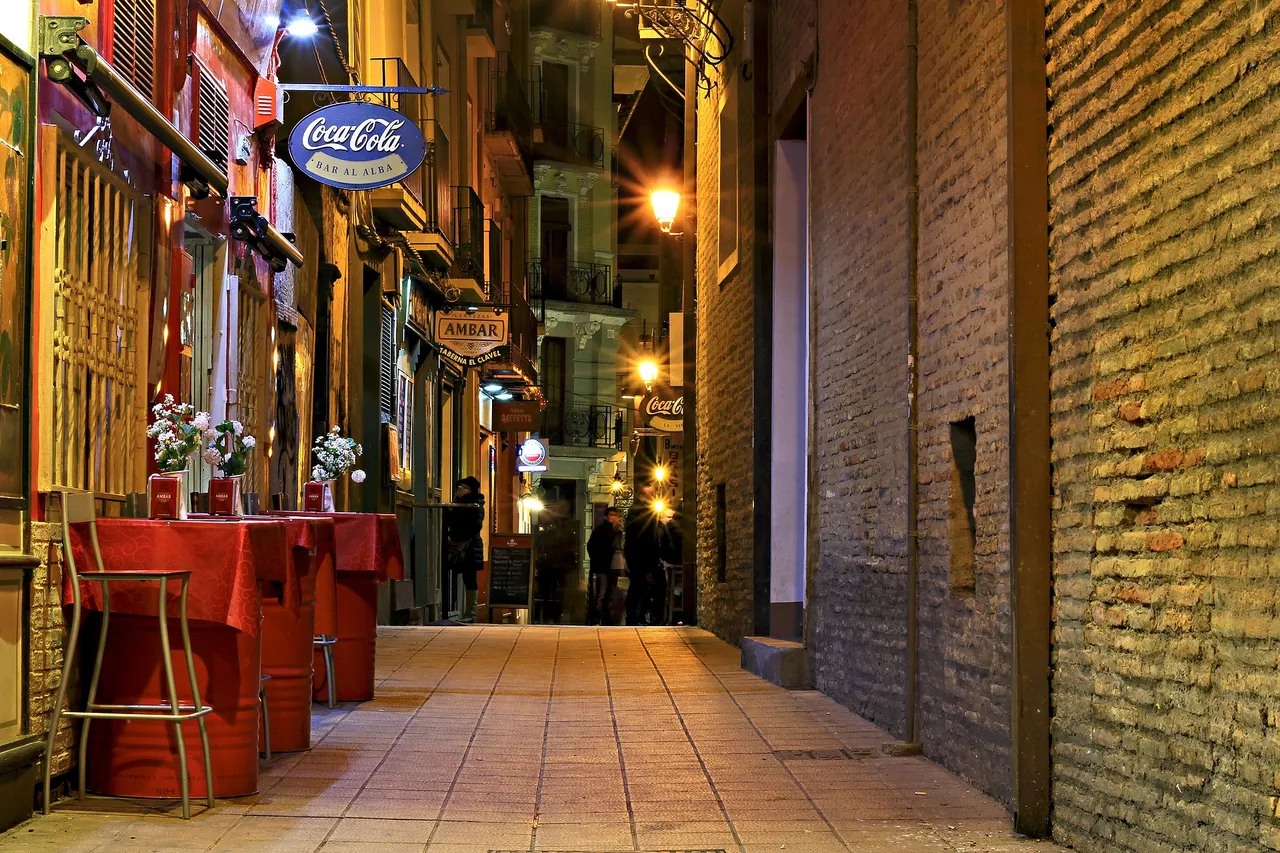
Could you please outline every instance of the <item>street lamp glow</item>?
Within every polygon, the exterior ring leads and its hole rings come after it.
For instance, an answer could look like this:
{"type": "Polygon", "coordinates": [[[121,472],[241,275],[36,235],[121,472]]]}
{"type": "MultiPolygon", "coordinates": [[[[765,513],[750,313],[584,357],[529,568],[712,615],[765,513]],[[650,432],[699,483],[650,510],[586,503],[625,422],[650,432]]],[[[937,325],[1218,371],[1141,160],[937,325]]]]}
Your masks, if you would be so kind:
{"type": "Polygon", "coordinates": [[[647,360],[639,364],[639,374],[641,378],[647,385],[651,385],[658,378],[659,372],[658,366],[655,361],[647,360]]]}
{"type": "Polygon", "coordinates": [[[666,505],[665,501],[661,499],[658,499],[653,502],[653,508],[655,513],[659,514],[663,513],[666,509],[666,505]]]}
{"type": "Polygon", "coordinates": [[[492,395],[497,394],[503,391],[503,387],[500,383],[494,382],[489,382],[483,386],[482,390],[487,393],[492,395]]]}
{"type": "Polygon", "coordinates": [[[509,401],[513,399],[513,394],[508,391],[504,391],[500,393],[495,395],[495,399],[499,401],[505,402],[509,401]]]}
{"type": "Polygon", "coordinates": [[[659,483],[666,481],[667,472],[666,468],[661,466],[654,469],[653,475],[655,480],[659,483]]]}
{"type": "Polygon", "coordinates": [[[290,36],[300,38],[309,38],[313,36],[318,32],[318,28],[308,11],[304,8],[294,15],[286,27],[286,31],[290,36]]]}
{"type": "Polygon", "coordinates": [[[544,506],[541,500],[537,497],[533,495],[525,495],[521,500],[527,512],[539,512],[543,510],[544,506]]]}
{"type": "Polygon", "coordinates": [[[655,216],[663,233],[670,233],[674,224],[678,212],[680,201],[680,193],[670,190],[656,190],[651,193],[651,202],[655,216]]]}

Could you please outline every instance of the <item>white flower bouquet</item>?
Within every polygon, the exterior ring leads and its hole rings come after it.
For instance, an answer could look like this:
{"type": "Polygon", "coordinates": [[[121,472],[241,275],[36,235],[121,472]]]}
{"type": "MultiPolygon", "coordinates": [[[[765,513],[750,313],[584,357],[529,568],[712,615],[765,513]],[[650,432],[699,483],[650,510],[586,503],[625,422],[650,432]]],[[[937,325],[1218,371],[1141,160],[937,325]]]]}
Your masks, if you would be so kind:
{"type": "MultiPolygon", "coordinates": [[[[339,427],[334,425],[329,432],[315,439],[313,450],[315,462],[312,469],[312,479],[319,482],[335,480],[347,473],[355,464],[362,452],[362,447],[352,439],[341,435],[339,427]]],[[[358,484],[366,478],[364,472],[358,469],[352,472],[352,480],[358,484]]]]}
{"type": "Polygon", "coordinates": [[[243,427],[239,421],[227,420],[206,431],[208,444],[203,456],[205,461],[216,468],[223,477],[243,475],[247,470],[250,452],[256,445],[256,439],[251,435],[244,434],[243,427]]]}
{"type": "Polygon", "coordinates": [[[173,395],[166,395],[163,401],[152,408],[154,420],[147,431],[148,436],[156,439],[155,459],[161,472],[172,473],[185,470],[188,458],[198,450],[204,433],[209,427],[209,414],[202,412],[196,412],[190,404],[175,402],[173,395]]]}

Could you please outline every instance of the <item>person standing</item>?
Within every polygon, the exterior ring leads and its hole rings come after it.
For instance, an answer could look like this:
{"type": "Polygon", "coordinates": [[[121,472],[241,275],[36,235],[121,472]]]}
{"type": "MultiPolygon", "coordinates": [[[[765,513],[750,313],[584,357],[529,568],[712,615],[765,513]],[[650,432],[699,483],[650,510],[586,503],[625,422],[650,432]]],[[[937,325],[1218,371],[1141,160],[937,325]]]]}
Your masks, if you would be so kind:
{"type": "Polygon", "coordinates": [[[444,519],[446,559],[450,571],[462,578],[466,600],[459,607],[461,621],[475,622],[478,593],[478,574],[483,567],[484,557],[484,546],[482,534],[484,518],[484,497],[480,490],[480,482],[474,477],[467,477],[455,483],[454,504],[463,504],[446,510],[444,519]]]}
{"type": "Polygon", "coordinates": [[[627,625],[644,625],[649,621],[653,594],[659,587],[665,592],[665,575],[661,563],[663,548],[663,526],[655,505],[655,490],[649,486],[644,486],[628,514],[624,530],[624,551],[629,581],[626,601],[627,625]]]}
{"type": "Polygon", "coordinates": [[[589,578],[588,625],[613,625],[612,602],[622,568],[622,512],[614,506],[606,510],[604,520],[596,526],[588,540],[589,578]]]}

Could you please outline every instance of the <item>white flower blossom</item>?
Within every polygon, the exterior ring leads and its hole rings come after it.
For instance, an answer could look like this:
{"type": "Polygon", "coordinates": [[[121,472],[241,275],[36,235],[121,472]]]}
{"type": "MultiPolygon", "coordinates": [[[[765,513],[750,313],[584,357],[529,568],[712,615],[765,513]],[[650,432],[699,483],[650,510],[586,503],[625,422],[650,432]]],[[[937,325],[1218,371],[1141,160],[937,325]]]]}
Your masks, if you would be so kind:
{"type": "Polygon", "coordinates": [[[357,469],[351,472],[351,481],[357,484],[363,483],[366,479],[366,475],[364,471],[360,469],[357,469]]]}
{"type": "Polygon", "coordinates": [[[205,462],[211,465],[218,465],[221,461],[221,455],[215,448],[210,448],[202,455],[205,462]]]}
{"type": "Polygon", "coordinates": [[[242,442],[243,446],[247,449],[252,448],[256,446],[256,439],[253,435],[248,435],[243,438],[242,442]]]}
{"type": "Polygon", "coordinates": [[[193,419],[193,426],[203,433],[208,431],[210,428],[210,416],[204,412],[198,412],[193,419]]]}

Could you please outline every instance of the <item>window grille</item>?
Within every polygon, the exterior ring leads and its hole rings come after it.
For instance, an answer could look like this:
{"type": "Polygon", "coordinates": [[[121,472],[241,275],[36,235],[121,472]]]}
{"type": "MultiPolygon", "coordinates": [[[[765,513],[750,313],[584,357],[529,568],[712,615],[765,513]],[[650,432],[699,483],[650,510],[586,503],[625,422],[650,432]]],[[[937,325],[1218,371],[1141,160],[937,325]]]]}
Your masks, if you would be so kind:
{"type": "Polygon", "coordinates": [[[57,224],[54,252],[51,323],[51,401],[43,426],[52,458],[47,487],[81,489],[119,497],[145,489],[147,406],[145,349],[141,328],[146,316],[147,282],[139,263],[139,246],[151,221],[149,203],[63,132],[48,127],[43,140],[44,164],[53,166],[55,205],[47,220],[57,224]]]}
{"type": "Polygon", "coordinates": [[[239,290],[238,305],[239,334],[237,345],[237,371],[236,418],[242,423],[245,433],[253,435],[258,443],[250,454],[243,482],[245,491],[260,491],[262,466],[260,460],[268,446],[264,416],[266,389],[267,339],[267,301],[265,296],[242,280],[239,290]]]}
{"type": "Polygon", "coordinates": [[[195,63],[198,92],[196,123],[196,142],[198,147],[223,170],[227,170],[230,147],[230,123],[229,102],[226,90],[207,68],[195,63]]]}
{"type": "Polygon", "coordinates": [[[112,34],[112,64],[148,101],[153,98],[154,80],[155,0],[115,0],[112,34]]]}

